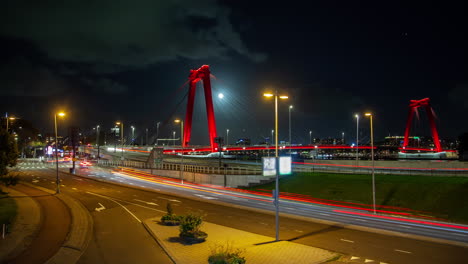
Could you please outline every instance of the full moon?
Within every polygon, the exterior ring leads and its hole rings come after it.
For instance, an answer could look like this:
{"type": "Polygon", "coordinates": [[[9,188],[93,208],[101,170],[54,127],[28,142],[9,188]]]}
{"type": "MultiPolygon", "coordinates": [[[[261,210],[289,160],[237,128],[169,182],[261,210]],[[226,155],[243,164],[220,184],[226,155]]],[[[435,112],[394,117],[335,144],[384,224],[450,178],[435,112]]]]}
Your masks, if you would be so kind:
{"type": "Polygon", "coordinates": [[[223,93],[219,93],[218,96],[218,98],[223,99],[224,98],[224,94],[223,93]]]}

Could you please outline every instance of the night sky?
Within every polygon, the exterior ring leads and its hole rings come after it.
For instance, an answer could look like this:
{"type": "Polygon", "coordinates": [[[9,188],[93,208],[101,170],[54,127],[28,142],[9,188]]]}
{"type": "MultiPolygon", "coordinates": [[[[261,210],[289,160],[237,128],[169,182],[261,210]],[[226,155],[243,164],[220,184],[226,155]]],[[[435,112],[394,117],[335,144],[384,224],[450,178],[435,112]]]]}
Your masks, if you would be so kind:
{"type": "MultiPolygon", "coordinates": [[[[407,116],[409,100],[431,97],[441,138],[454,138],[468,130],[467,114],[468,106],[468,38],[466,6],[445,1],[433,5],[430,1],[410,4],[405,1],[373,1],[368,3],[359,1],[218,1],[210,0],[188,1],[18,1],[3,1],[0,11],[0,110],[31,121],[44,132],[53,132],[53,112],[63,108],[69,115],[60,124],[64,132],[67,126],[76,125],[86,130],[97,125],[108,128],[121,119],[127,127],[136,126],[136,135],[142,135],[145,127],[154,135],[157,121],[162,123],[159,137],[170,137],[173,131],[180,131],[173,119],[184,117],[187,87],[180,88],[186,82],[190,70],[207,63],[216,79],[212,80],[218,134],[224,135],[229,128],[229,141],[245,136],[257,143],[270,136],[273,125],[273,101],[263,98],[262,93],[272,88],[289,95],[290,99],[280,103],[280,140],[288,140],[288,107],[293,104],[292,127],[293,143],[308,142],[310,129],[315,137],[340,137],[343,131],[349,143],[354,142],[356,126],[354,114],[372,110],[377,140],[389,135],[403,135],[407,116]],[[216,96],[221,92],[226,96],[222,100],[216,96]]],[[[199,84],[195,104],[193,144],[208,144],[203,88],[199,84]]],[[[430,135],[425,112],[420,110],[421,118],[413,124],[414,135],[430,135]]],[[[361,117],[360,126],[363,140],[369,140],[369,121],[361,117]]]]}

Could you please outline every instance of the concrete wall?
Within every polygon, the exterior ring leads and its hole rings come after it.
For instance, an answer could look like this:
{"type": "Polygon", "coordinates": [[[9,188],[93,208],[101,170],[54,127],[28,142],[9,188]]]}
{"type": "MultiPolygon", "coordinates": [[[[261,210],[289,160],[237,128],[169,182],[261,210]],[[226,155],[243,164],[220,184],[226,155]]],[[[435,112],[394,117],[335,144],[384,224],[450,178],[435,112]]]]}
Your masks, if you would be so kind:
{"type": "MultiPolygon", "coordinates": [[[[275,177],[268,177],[257,175],[226,175],[226,186],[235,188],[240,187],[249,186],[249,184],[257,184],[264,180],[273,180],[275,177]]],[[[214,174],[207,174],[191,172],[183,172],[183,179],[194,183],[205,184],[209,184],[221,186],[224,186],[224,175],[214,174]]],[[[157,176],[161,176],[179,179],[181,178],[181,172],[179,171],[166,170],[146,169],[137,169],[140,170],[145,171],[157,176]]]]}

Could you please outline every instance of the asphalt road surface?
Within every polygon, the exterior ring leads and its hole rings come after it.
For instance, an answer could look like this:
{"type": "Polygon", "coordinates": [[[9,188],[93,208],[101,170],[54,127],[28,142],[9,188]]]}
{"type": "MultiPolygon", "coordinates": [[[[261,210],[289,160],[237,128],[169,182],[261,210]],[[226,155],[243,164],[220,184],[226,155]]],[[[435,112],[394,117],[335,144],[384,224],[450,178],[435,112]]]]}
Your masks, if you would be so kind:
{"type": "MultiPolygon", "coordinates": [[[[172,263],[167,256],[139,222],[150,217],[161,216],[165,213],[166,202],[171,201],[176,214],[184,214],[191,211],[197,211],[205,215],[205,221],[271,237],[275,236],[274,215],[233,207],[228,205],[238,205],[272,211],[274,207],[269,198],[261,198],[244,195],[234,195],[230,192],[217,189],[176,184],[164,181],[150,182],[98,168],[90,168],[76,171],[86,177],[80,177],[61,172],[62,185],[61,190],[82,202],[92,214],[95,224],[94,239],[78,263],[151,263],[172,263]],[[118,185],[101,181],[116,182],[118,185]]],[[[334,212],[332,208],[294,202],[281,201],[281,208],[284,213],[306,216],[310,221],[294,219],[289,217],[280,217],[280,239],[286,240],[338,252],[355,258],[357,262],[371,259],[378,263],[464,263],[468,254],[468,247],[431,242],[398,236],[389,235],[346,228],[331,224],[315,223],[314,219],[324,219],[364,226],[390,229],[401,232],[441,237],[463,242],[468,240],[466,232],[438,226],[427,226],[409,222],[395,222],[390,219],[380,219],[370,216],[361,216],[334,212]]],[[[51,189],[55,188],[55,171],[48,169],[24,170],[23,180],[51,189]]]]}

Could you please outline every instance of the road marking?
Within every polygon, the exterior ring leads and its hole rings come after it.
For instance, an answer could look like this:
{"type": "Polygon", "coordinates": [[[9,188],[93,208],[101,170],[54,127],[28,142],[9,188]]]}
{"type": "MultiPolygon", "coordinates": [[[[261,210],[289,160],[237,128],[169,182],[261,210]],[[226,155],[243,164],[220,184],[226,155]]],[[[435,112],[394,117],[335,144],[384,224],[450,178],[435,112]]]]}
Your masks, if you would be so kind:
{"type": "Polygon", "coordinates": [[[158,196],[158,198],[164,199],[167,200],[174,202],[179,202],[180,204],[181,201],[174,199],[170,199],[163,197],[158,196]]]}
{"type": "Polygon", "coordinates": [[[300,233],[303,233],[303,231],[299,230],[293,230],[300,233]]]}
{"type": "Polygon", "coordinates": [[[40,181],[38,180],[33,180],[32,183],[36,183],[40,181]]]}
{"type": "Polygon", "coordinates": [[[353,256],[352,255],[351,260],[356,260],[361,258],[359,257],[357,257],[353,256]]]}
{"type": "Polygon", "coordinates": [[[411,254],[411,252],[403,250],[395,249],[395,251],[408,254],[411,254]]]}
{"type": "Polygon", "coordinates": [[[152,205],[159,206],[158,204],[151,202],[149,202],[137,199],[133,199],[133,200],[148,204],[148,205],[152,205]]]}
{"type": "Polygon", "coordinates": [[[101,203],[97,203],[101,206],[98,208],[94,208],[96,209],[94,210],[99,212],[105,209],[106,209],[101,203]]]}
{"type": "Polygon", "coordinates": [[[219,199],[214,197],[204,195],[202,194],[193,194],[196,196],[206,199],[219,199]]]}
{"type": "Polygon", "coordinates": [[[404,228],[408,228],[408,229],[412,228],[412,227],[404,225],[397,225],[404,228]]]}
{"type": "Polygon", "coordinates": [[[355,242],[350,240],[344,239],[339,239],[342,241],[350,243],[354,243],[355,242]]]}
{"type": "Polygon", "coordinates": [[[74,187],[71,189],[75,190],[79,190],[77,188],[74,187]]]}
{"type": "Polygon", "coordinates": [[[269,224],[262,222],[258,222],[263,225],[267,225],[269,224]]]}
{"type": "Polygon", "coordinates": [[[318,213],[318,214],[326,216],[331,216],[328,214],[322,213],[318,213]]]}
{"type": "Polygon", "coordinates": [[[357,221],[367,222],[367,220],[359,219],[354,219],[357,221]]]}
{"type": "Polygon", "coordinates": [[[374,262],[374,260],[369,259],[365,259],[365,263],[374,262]]]}
{"type": "Polygon", "coordinates": [[[97,194],[90,192],[86,192],[89,194],[105,198],[106,199],[113,201],[113,202],[118,204],[119,205],[124,209],[131,215],[139,222],[141,223],[142,221],[128,209],[123,205],[113,199],[110,198],[102,195],[97,194]]]}

